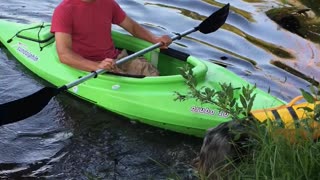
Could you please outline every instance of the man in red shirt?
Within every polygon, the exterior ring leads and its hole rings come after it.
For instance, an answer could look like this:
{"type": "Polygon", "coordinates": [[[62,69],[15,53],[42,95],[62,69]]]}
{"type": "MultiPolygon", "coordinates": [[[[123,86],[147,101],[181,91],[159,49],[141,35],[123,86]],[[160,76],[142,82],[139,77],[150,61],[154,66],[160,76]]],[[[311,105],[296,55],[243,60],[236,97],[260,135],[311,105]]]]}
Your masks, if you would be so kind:
{"type": "Polygon", "coordinates": [[[129,17],[114,0],[63,0],[56,8],[53,14],[52,21],[51,32],[55,34],[57,52],[61,62],[75,68],[86,71],[95,71],[99,69],[113,70],[115,65],[114,60],[118,58],[121,52],[115,48],[111,36],[111,25],[114,24],[118,25],[134,36],[152,43],[156,43],[161,42],[165,48],[172,42],[169,36],[165,35],[160,37],[156,36],[129,17]]]}

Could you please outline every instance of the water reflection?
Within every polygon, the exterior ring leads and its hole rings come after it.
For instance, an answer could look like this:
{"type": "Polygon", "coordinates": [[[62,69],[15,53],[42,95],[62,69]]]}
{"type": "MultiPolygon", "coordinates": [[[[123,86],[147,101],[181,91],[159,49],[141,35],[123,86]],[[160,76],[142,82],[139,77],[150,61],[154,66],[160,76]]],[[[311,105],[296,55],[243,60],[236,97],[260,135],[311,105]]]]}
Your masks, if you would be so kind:
{"type": "MultiPolygon", "coordinates": [[[[184,179],[193,179],[190,162],[198,152],[202,140],[130,122],[125,118],[98,108],[88,103],[66,94],[61,94],[53,99],[41,113],[18,123],[6,126],[0,128],[2,140],[0,144],[0,177],[31,177],[59,179],[86,179],[93,177],[108,179],[163,179],[179,175],[184,179]]],[[[320,55],[319,46],[281,28],[264,14],[266,10],[280,3],[276,1],[244,0],[231,1],[230,14],[225,25],[216,32],[206,35],[199,33],[193,33],[182,39],[173,43],[172,47],[211,62],[222,65],[262,89],[278,97],[287,101],[300,94],[299,88],[308,88],[310,84],[306,79],[310,81],[310,76],[319,79],[320,55]]],[[[131,17],[157,34],[172,34],[176,32],[181,32],[196,26],[214,11],[223,6],[224,2],[208,0],[177,1],[165,0],[137,0],[133,1],[117,0],[131,17]]],[[[35,76],[14,60],[12,56],[1,48],[0,55],[0,104],[29,94],[48,84],[35,76]]],[[[20,22],[49,22],[54,8],[61,0],[36,1],[9,0],[0,2],[1,9],[0,18],[20,22]]]]}

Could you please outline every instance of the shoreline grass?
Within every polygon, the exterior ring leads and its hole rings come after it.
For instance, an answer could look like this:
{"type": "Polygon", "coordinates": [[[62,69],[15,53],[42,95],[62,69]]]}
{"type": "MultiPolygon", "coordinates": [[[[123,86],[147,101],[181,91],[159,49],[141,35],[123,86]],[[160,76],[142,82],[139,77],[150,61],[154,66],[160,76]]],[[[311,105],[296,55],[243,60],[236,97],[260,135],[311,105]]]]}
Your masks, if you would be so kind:
{"type": "MultiPolygon", "coordinates": [[[[293,121],[291,125],[283,119],[281,124],[277,121],[266,120],[262,122],[255,120],[245,123],[245,132],[239,132],[247,134],[251,137],[248,142],[248,153],[244,157],[232,158],[226,157],[225,163],[212,171],[209,175],[198,173],[199,179],[254,179],[258,180],[263,179],[272,180],[283,179],[308,180],[319,179],[320,175],[320,141],[317,140],[320,136],[320,86],[316,87],[310,86],[310,94],[308,91],[301,89],[301,93],[306,102],[306,106],[299,107],[298,109],[304,111],[305,117],[297,121],[293,121]]],[[[187,94],[181,94],[176,91],[177,100],[186,100],[193,97],[203,103],[215,104],[230,114],[232,118],[243,122],[248,120],[249,113],[251,112],[252,102],[254,104],[255,94],[252,94],[255,87],[242,87],[242,95],[239,96],[243,99],[238,103],[233,95],[234,93],[231,84],[220,84],[222,91],[216,92],[212,92],[205,88],[200,89],[196,89],[196,81],[192,75],[192,70],[189,66],[181,69],[182,76],[185,78],[190,90],[187,94]]],[[[230,129],[229,127],[229,133],[233,133],[230,129]]],[[[235,137],[233,142],[237,141],[235,137]]]]}

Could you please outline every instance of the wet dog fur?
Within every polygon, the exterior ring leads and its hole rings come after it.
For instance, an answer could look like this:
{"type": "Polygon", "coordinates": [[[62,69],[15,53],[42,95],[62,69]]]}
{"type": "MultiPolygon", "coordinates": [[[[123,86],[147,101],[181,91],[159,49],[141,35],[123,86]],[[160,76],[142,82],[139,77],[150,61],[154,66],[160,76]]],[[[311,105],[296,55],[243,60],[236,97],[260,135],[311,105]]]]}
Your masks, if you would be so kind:
{"type": "Polygon", "coordinates": [[[228,161],[237,162],[243,157],[250,152],[249,142],[251,138],[247,130],[248,130],[247,126],[250,124],[250,120],[241,121],[239,120],[234,120],[227,122],[223,123],[214,128],[208,130],[203,142],[200,152],[199,156],[193,161],[198,170],[200,175],[204,175],[211,179],[219,179],[219,175],[215,172],[220,168],[224,166],[224,170],[228,169],[228,161]]]}

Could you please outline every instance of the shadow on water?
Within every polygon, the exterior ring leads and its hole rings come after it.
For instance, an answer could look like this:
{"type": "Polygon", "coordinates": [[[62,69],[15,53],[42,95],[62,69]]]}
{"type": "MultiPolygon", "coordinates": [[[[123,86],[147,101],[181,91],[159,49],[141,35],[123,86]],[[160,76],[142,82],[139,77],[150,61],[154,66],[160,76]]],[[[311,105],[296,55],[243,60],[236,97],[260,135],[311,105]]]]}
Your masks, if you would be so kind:
{"type": "MultiPolygon", "coordinates": [[[[102,110],[93,105],[67,94],[61,94],[54,98],[39,114],[19,122],[1,127],[0,132],[2,139],[0,146],[0,178],[63,178],[87,179],[87,177],[101,177],[111,179],[135,177],[134,180],[148,177],[167,177],[180,171],[184,173],[179,176],[192,176],[190,162],[195,155],[195,151],[201,143],[201,139],[174,133],[132,122],[113,113],[102,110]],[[162,166],[156,163],[163,163],[167,166],[162,166]]],[[[15,62],[13,57],[3,49],[0,54],[0,69],[8,68],[9,70],[0,72],[1,80],[0,99],[5,102],[24,96],[30,91],[32,92],[48,84],[32,74],[21,65],[15,62]]]]}
{"type": "MultiPolygon", "coordinates": [[[[202,139],[187,136],[170,132],[133,122],[116,114],[102,110],[93,105],[64,93],[52,99],[47,107],[37,115],[17,123],[1,127],[0,132],[2,139],[0,143],[0,178],[34,178],[65,179],[69,178],[78,179],[98,178],[105,179],[164,179],[168,178],[195,179],[190,163],[200,149],[202,139]]],[[[307,80],[312,77],[319,79],[319,45],[306,40],[281,28],[267,17],[264,12],[273,7],[282,5],[277,1],[261,1],[237,0],[231,2],[231,11],[227,21],[221,29],[212,34],[204,35],[200,33],[194,33],[172,44],[172,47],[211,62],[219,64],[229,69],[260,88],[283,100],[288,101],[300,94],[299,88],[308,89],[310,84],[307,80]]],[[[124,8],[131,17],[152,31],[157,34],[171,34],[175,32],[181,32],[195,26],[223,4],[216,1],[207,0],[181,1],[159,0],[138,0],[132,1],[118,0],[119,4],[124,8]]],[[[20,97],[24,97],[48,84],[33,75],[20,64],[2,48],[0,52],[0,103],[10,101],[20,97]]],[[[9,0],[0,2],[1,7],[0,18],[19,22],[50,21],[53,9],[61,0],[35,1],[9,0]]]]}
{"type": "Polygon", "coordinates": [[[73,177],[77,179],[82,179],[85,177],[99,177],[109,179],[142,179],[148,177],[157,179],[169,176],[172,170],[175,174],[179,170],[185,173],[180,176],[193,176],[184,172],[192,167],[188,163],[192,160],[188,158],[196,155],[194,151],[202,141],[200,139],[173,133],[141,124],[129,121],[121,116],[105,111],[85,102],[81,102],[68,95],[63,95],[64,97],[61,103],[69,105],[63,108],[73,120],[71,126],[74,131],[72,141],[66,149],[68,153],[60,162],[60,165],[52,168],[51,172],[65,172],[59,177],[73,177]],[[156,164],[158,161],[167,165],[169,167],[162,167],[156,164]]]}

